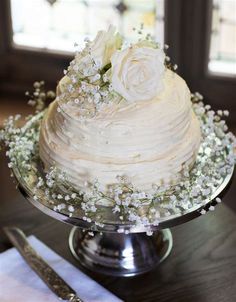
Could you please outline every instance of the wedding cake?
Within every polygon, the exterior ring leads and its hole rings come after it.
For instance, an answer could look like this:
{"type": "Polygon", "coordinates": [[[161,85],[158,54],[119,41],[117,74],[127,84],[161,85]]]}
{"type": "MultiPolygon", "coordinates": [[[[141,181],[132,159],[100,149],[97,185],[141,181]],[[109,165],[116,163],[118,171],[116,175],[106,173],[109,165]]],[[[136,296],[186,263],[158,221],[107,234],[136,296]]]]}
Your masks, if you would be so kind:
{"type": "Polygon", "coordinates": [[[88,191],[94,182],[98,181],[102,190],[108,190],[110,186],[117,183],[120,177],[126,177],[138,191],[151,192],[154,185],[177,184],[181,179],[181,173],[185,168],[190,169],[194,164],[201,140],[201,135],[199,122],[192,109],[190,92],[184,80],[172,70],[166,66],[166,57],[164,51],[148,36],[135,44],[125,45],[121,37],[111,26],[107,31],[99,31],[94,41],[87,41],[84,49],[77,52],[74,59],[70,64],[57,88],[57,96],[55,100],[49,107],[42,122],[39,145],[40,157],[47,172],[52,167],[56,167],[66,173],[69,182],[77,189],[82,192],[88,191]]]}

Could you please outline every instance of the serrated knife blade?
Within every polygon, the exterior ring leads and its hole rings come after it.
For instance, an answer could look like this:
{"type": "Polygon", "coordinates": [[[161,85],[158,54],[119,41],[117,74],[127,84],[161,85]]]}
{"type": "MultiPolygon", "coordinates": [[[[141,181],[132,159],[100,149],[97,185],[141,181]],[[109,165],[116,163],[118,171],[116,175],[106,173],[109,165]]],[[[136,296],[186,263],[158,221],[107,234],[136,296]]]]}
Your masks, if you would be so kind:
{"type": "Polygon", "coordinates": [[[38,275],[51,290],[56,294],[58,298],[64,301],[75,302],[83,302],[77,295],[75,291],[54,271],[34,249],[30,244],[27,239],[24,233],[19,228],[13,227],[4,227],[3,229],[5,233],[11,242],[16,248],[27,263],[38,275]]]}

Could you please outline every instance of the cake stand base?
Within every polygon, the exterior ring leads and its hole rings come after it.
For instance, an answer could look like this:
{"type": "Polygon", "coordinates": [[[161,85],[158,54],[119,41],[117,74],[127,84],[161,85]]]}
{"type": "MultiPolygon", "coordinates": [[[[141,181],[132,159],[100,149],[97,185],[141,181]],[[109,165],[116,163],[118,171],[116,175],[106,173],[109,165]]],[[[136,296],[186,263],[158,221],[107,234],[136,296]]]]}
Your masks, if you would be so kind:
{"type": "Polygon", "coordinates": [[[71,231],[69,238],[69,247],[74,257],[85,267],[93,271],[114,276],[135,276],[149,271],[153,269],[164,260],[165,260],[170,253],[173,243],[172,236],[170,230],[168,229],[161,230],[154,232],[152,236],[147,236],[146,233],[139,233],[123,234],[125,233],[94,232],[94,236],[90,235],[88,231],[83,231],[80,228],[74,227],[71,231]]]}

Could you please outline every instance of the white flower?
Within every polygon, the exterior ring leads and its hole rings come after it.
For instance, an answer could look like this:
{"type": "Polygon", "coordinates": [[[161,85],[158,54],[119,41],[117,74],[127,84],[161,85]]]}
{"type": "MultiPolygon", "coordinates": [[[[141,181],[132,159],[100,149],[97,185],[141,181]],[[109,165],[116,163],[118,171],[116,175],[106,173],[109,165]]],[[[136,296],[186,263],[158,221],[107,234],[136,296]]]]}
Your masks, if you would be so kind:
{"type": "Polygon", "coordinates": [[[163,86],[162,80],[165,68],[164,64],[165,56],[163,50],[154,48],[150,46],[140,43],[139,43],[121,51],[116,51],[111,58],[112,66],[112,83],[113,89],[127,100],[130,101],[138,101],[149,100],[153,98],[162,90],[163,86]]]}
{"type": "MultiPolygon", "coordinates": [[[[120,49],[122,44],[122,40],[120,34],[116,32],[115,26],[110,26],[107,31],[98,31],[97,35],[93,41],[88,42],[84,50],[80,52],[76,53],[75,59],[70,63],[69,71],[66,81],[69,77],[69,83],[67,83],[67,87],[70,82],[76,83],[76,78],[81,78],[88,77],[91,83],[95,83],[100,80],[101,76],[98,69],[101,69],[111,62],[111,57],[116,50],[120,49]]],[[[63,85],[59,85],[61,91],[63,89],[63,85]]]]}
{"type": "Polygon", "coordinates": [[[209,209],[210,211],[214,211],[215,207],[214,206],[210,206],[209,209]]]}
{"type": "Polygon", "coordinates": [[[71,196],[72,199],[74,199],[78,196],[77,195],[76,193],[72,193],[71,196]]]}
{"type": "Polygon", "coordinates": [[[101,66],[101,68],[105,66],[110,63],[111,58],[114,52],[121,47],[122,41],[122,39],[119,33],[116,33],[116,28],[113,26],[109,26],[108,31],[98,31],[97,35],[90,45],[91,51],[91,55],[96,63],[101,66]]]}

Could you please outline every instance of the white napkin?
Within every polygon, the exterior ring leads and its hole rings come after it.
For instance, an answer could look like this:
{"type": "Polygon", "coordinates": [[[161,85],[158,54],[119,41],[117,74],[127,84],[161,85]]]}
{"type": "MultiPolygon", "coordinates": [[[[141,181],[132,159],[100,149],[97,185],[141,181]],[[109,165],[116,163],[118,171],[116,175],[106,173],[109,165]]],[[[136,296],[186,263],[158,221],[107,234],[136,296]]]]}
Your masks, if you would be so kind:
{"type": "MultiPolygon", "coordinates": [[[[58,299],[31,268],[27,264],[15,248],[12,248],[0,254],[0,302],[58,302],[58,299]]],[[[86,302],[119,302],[123,301],[119,299],[96,282],[62,258],[36,238],[37,237],[31,236],[28,239],[31,244],[35,249],[54,270],[77,292],[78,296],[86,302]]]]}

